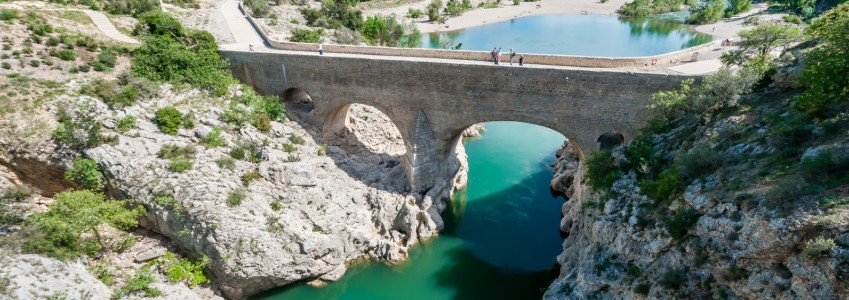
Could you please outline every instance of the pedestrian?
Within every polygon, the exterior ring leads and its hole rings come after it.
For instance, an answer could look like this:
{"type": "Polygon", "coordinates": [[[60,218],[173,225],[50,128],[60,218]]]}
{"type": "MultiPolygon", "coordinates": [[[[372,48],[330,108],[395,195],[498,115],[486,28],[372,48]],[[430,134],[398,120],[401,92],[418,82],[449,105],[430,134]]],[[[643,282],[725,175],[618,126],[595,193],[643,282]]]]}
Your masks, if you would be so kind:
{"type": "Polygon", "coordinates": [[[323,48],[321,44],[319,44],[318,49],[319,54],[322,55],[323,55],[323,48]]]}
{"type": "Polygon", "coordinates": [[[523,66],[524,60],[524,56],[520,54],[519,57],[519,61],[518,59],[519,65],[519,66],[523,66]]]}
{"type": "Polygon", "coordinates": [[[496,53],[496,48],[494,47],[491,52],[491,56],[492,60],[496,66],[498,63],[496,53]]]}
{"type": "Polygon", "coordinates": [[[509,61],[511,66],[513,63],[513,61],[516,53],[514,52],[513,48],[510,48],[510,52],[509,56],[510,60],[509,61]]]}
{"type": "Polygon", "coordinates": [[[249,44],[249,50],[250,52],[254,52],[254,48],[252,44],[249,44]]]}
{"type": "Polygon", "coordinates": [[[501,47],[499,47],[496,53],[497,54],[496,57],[497,61],[500,62],[500,54],[502,51],[501,47]]]}

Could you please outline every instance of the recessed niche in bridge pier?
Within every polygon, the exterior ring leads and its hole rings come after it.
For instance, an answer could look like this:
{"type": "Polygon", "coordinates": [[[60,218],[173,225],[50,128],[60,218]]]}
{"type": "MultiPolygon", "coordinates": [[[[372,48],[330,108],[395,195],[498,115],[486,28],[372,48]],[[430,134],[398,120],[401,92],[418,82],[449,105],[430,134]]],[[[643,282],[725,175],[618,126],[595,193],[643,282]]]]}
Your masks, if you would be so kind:
{"type": "Polygon", "coordinates": [[[620,133],[615,131],[611,131],[603,134],[598,137],[596,141],[599,147],[599,150],[611,150],[619,146],[624,144],[625,141],[624,136],[620,133]]]}
{"type": "Polygon", "coordinates": [[[312,99],[304,90],[297,88],[290,88],[285,90],[282,96],[284,102],[289,110],[308,113],[314,110],[315,106],[312,99]]]}

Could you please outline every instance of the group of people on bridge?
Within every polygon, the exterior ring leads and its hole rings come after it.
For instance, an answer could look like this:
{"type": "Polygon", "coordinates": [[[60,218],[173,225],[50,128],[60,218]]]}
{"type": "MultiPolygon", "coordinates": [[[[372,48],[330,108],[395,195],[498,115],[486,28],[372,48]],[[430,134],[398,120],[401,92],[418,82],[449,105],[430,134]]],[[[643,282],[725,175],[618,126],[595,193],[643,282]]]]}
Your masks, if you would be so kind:
{"type": "MultiPolygon", "coordinates": [[[[509,54],[509,61],[510,65],[513,65],[513,62],[516,55],[520,56],[519,57],[518,62],[520,66],[523,66],[524,60],[524,56],[520,54],[517,54],[511,47],[509,54]]],[[[494,47],[491,52],[492,59],[495,65],[498,65],[501,59],[501,48],[496,48],[494,47]]]]}

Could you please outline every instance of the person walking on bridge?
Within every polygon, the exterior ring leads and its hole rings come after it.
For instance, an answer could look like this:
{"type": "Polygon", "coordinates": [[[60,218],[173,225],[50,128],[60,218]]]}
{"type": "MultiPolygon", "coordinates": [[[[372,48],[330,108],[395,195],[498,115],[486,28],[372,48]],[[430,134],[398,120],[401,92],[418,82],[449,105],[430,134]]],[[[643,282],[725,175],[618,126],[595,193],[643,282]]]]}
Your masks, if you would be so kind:
{"type": "Polygon", "coordinates": [[[323,48],[321,44],[319,44],[318,49],[319,54],[322,55],[323,55],[323,48]]]}
{"type": "Polygon", "coordinates": [[[510,65],[514,64],[513,63],[514,58],[516,54],[513,49],[514,48],[510,48],[509,59],[510,65]]]}
{"type": "Polygon", "coordinates": [[[496,48],[494,47],[491,52],[491,56],[492,60],[496,66],[498,63],[496,51],[496,48]]]}

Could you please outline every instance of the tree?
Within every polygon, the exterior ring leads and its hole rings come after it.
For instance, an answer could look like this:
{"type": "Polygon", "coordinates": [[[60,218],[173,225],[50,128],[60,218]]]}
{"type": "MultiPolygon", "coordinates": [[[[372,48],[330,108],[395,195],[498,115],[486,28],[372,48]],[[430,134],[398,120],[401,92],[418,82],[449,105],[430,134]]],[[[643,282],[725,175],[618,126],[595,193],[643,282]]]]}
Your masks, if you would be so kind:
{"type": "Polygon", "coordinates": [[[91,159],[83,158],[78,158],[74,160],[71,168],[65,172],[65,176],[66,180],[79,182],[84,189],[93,190],[102,190],[104,187],[104,177],[99,168],[97,162],[91,159]]]}
{"type": "Polygon", "coordinates": [[[824,119],[832,117],[841,111],[845,112],[849,106],[849,37],[846,33],[846,28],[849,28],[849,3],[844,3],[834,8],[815,20],[810,28],[812,36],[821,42],[821,45],[810,52],[802,72],[801,80],[807,87],[804,93],[797,98],[793,107],[804,112],[811,118],[824,119]]]}
{"type": "Polygon", "coordinates": [[[729,0],[728,3],[729,4],[725,11],[725,17],[731,17],[738,14],[746,12],[750,10],[752,5],[751,0],[729,0]]]}
{"type": "Polygon", "coordinates": [[[59,258],[72,258],[84,254],[92,255],[105,248],[102,232],[103,226],[111,226],[120,230],[125,230],[137,226],[138,218],[146,212],[142,206],[131,209],[126,208],[127,201],[118,201],[108,200],[101,194],[85,190],[63,192],[54,196],[55,202],[49,206],[49,211],[41,213],[34,213],[27,218],[26,223],[38,230],[24,243],[24,250],[43,254],[59,258]]]}
{"type": "Polygon", "coordinates": [[[440,18],[440,14],[439,12],[443,4],[441,0],[433,0],[428,4],[427,9],[428,17],[429,21],[438,21],[440,18]]]}
{"type": "Polygon", "coordinates": [[[701,0],[697,5],[690,7],[691,14],[686,19],[686,23],[697,24],[703,24],[716,22],[722,18],[725,10],[725,5],[724,0],[701,0]]]}
{"type": "MultiPolygon", "coordinates": [[[[801,38],[801,32],[798,27],[789,25],[769,24],[762,24],[748,30],[743,30],[739,32],[741,40],[735,44],[740,48],[734,51],[735,55],[742,59],[747,59],[753,56],[760,55],[767,55],[772,51],[778,49],[784,50],[789,44],[801,38]]],[[[738,65],[743,62],[738,59],[732,62],[738,65]]],[[[723,57],[723,61],[727,60],[723,57]]]]}

